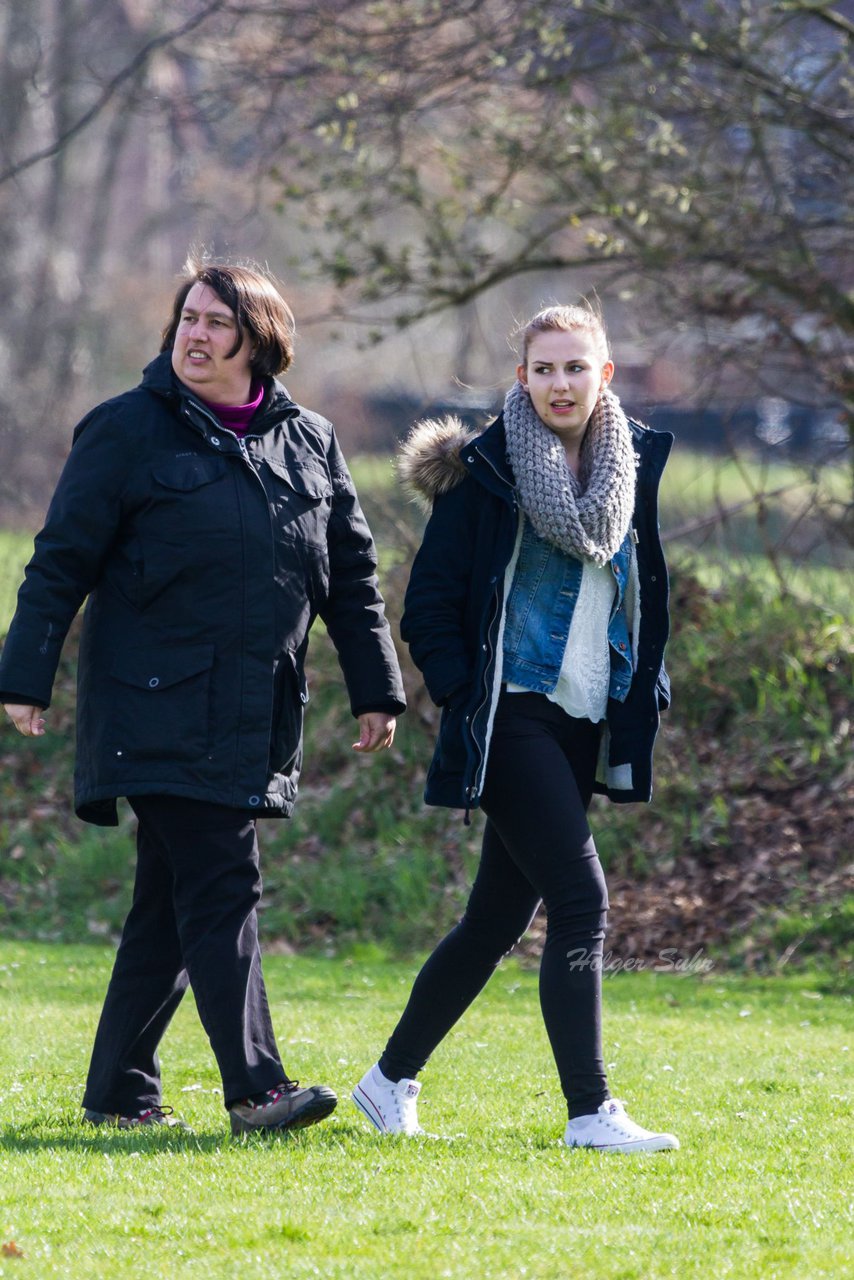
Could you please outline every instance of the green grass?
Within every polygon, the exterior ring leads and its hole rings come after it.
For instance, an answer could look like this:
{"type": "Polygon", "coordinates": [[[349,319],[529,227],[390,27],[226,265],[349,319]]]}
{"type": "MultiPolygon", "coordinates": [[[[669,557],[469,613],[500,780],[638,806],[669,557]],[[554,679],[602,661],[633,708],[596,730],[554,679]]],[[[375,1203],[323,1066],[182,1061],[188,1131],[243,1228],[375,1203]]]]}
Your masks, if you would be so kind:
{"type": "Polygon", "coordinates": [[[767,461],[745,450],[736,458],[722,454],[702,453],[681,446],[676,443],[667,464],[661,484],[662,504],[669,509],[681,507],[698,514],[719,504],[728,507],[760,493],[769,494],[782,489],[790,490],[789,500],[809,495],[817,489],[823,496],[834,501],[845,501],[850,495],[851,472],[844,462],[817,468],[808,463],[767,461]]]}
{"type": "MultiPolygon", "coordinates": [[[[683,506],[696,512],[720,503],[729,506],[744,500],[760,490],[769,493],[782,488],[791,488],[795,494],[802,493],[819,482],[823,493],[839,501],[845,500],[850,488],[851,473],[844,463],[823,467],[818,471],[808,463],[766,461],[745,450],[738,459],[721,454],[699,452],[677,444],[670,456],[662,483],[662,499],[666,506],[683,506]]],[[[360,454],[349,459],[349,468],[359,491],[392,492],[397,486],[392,459],[386,455],[360,454]]]]}
{"type": "MultiPolygon", "coordinates": [[[[277,1276],[406,1280],[539,1277],[655,1280],[659,1277],[742,1277],[746,1280],[850,1276],[851,1207],[845,1184],[846,1090],[850,1085],[851,1003],[804,976],[747,981],[713,969],[706,977],[650,972],[609,977],[605,984],[605,1038],[612,1086],[641,1120],[674,1128],[683,1143],[679,1153],[631,1158],[605,1157],[562,1149],[563,1110],[537,1006],[535,975],[508,961],[426,1069],[420,1114],[425,1126],[451,1140],[385,1140],[373,1133],[346,1100],[325,1124],[279,1140],[229,1138],[215,1068],[189,999],[164,1040],[162,1058],[168,1098],[193,1125],[194,1133],[85,1131],[79,1124],[78,1098],[112,953],[102,948],[7,943],[0,948],[1,1243],[15,1240],[25,1258],[0,1257],[0,1276],[91,1278],[277,1276]]],[[[404,1001],[414,966],[272,956],[266,966],[273,1010],[288,1068],[305,1079],[328,1081],[343,1095],[375,1056],[404,1001]]]]}
{"type": "Polygon", "coordinates": [[[33,552],[33,534],[10,530],[0,530],[0,637],[4,636],[14,612],[18,589],[23,578],[24,569],[33,552]]]}
{"type": "Polygon", "coordinates": [[[784,559],[779,572],[762,552],[741,553],[735,558],[725,550],[706,549],[686,553],[676,550],[669,558],[673,569],[692,573],[705,588],[720,595],[746,595],[745,587],[769,598],[779,598],[781,581],[795,602],[814,603],[848,621],[854,618],[850,573],[838,567],[812,563],[801,563],[784,559]]]}

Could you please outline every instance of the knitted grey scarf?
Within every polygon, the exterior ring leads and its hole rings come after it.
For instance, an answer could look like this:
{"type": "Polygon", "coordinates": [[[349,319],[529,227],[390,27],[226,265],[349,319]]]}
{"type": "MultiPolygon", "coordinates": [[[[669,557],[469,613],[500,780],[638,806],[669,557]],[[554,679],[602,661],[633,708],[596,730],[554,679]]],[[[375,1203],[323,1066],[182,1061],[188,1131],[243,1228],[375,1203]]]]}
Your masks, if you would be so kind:
{"type": "Polygon", "coordinates": [[[505,397],[504,414],[508,456],[515,476],[520,503],[538,535],[574,557],[601,565],[607,564],[619,548],[629,527],[634,507],[635,481],[635,457],[628,424],[617,397],[607,389],[600,394],[586,430],[580,453],[580,477],[576,477],[568,466],[562,442],[538,416],[527,393],[518,380],[505,397]]]}

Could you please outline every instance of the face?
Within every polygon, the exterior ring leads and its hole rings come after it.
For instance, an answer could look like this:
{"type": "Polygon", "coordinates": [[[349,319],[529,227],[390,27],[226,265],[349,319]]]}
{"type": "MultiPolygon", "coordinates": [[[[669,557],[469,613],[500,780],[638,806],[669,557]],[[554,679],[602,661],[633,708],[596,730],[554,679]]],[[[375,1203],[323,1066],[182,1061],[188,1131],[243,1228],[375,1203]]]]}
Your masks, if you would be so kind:
{"type": "Polygon", "coordinates": [[[237,336],[238,328],[235,314],[208,285],[198,282],[191,287],[184,304],[176,332],[172,354],[172,366],[179,379],[205,401],[223,405],[240,405],[248,402],[251,388],[251,345],[246,333],[236,354],[229,357],[237,336]]]}
{"type": "Polygon", "coordinates": [[[569,437],[582,435],[601,391],[610,382],[615,367],[609,359],[603,365],[593,333],[580,330],[547,330],[535,334],[529,345],[526,363],[517,367],[517,378],[528,389],[534,409],[545,424],[558,435],[569,437]]]}

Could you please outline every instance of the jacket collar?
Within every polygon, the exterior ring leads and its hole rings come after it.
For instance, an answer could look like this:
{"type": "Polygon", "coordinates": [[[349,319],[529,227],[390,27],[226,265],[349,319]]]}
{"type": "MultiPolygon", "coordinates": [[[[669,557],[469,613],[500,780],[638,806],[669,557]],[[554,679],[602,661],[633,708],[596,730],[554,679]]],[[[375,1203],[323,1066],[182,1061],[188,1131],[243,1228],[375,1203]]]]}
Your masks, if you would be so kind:
{"type": "MultiPolygon", "coordinates": [[[[510,501],[515,488],[515,480],[507,455],[503,413],[499,415],[483,433],[471,440],[461,452],[461,458],[474,477],[489,490],[510,501]]],[[[673,433],[651,429],[630,418],[628,422],[640,466],[650,469],[649,473],[658,478],[662,473],[674,440],[673,433]]]]}
{"type": "MultiPolygon", "coordinates": [[[[178,379],[172,368],[171,351],[163,351],[144,368],[141,384],[143,388],[170,401],[184,402],[198,407],[209,416],[211,411],[189,388],[178,379]]],[[[300,409],[291,398],[285,386],[275,378],[264,378],[264,398],[253,425],[253,433],[265,431],[284,417],[296,416],[300,409]]]]}
{"type": "Polygon", "coordinates": [[[674,442],[674,435],[670,432],[650,428],[630,418],[628,422],[637,459],[637,466],[647,474],[660,478],[674,442]]]}
{"type": "Polygon", "coordinates": [[[513,493],[515,489],[515,479],[506,453],[506,438],[503,418],[503,414],[499,414],[495,421],[479,436],[472,440],[462,453],[463,462],[470,469],[471,473],[483,486],[509,502],[513,500],[513,493]]]}

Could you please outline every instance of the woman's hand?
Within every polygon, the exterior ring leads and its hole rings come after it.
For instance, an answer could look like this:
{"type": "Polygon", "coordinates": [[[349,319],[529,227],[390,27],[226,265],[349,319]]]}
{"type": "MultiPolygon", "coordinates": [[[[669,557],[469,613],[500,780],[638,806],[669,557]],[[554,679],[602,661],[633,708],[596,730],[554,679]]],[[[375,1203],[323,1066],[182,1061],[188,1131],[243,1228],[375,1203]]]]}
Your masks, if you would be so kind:
{"type": "Polygon", "coordinates": [[[389,748],[393,742],[396,724],[396,717],[382,712],[367,712],[358,717],[360,728],[360,740],[352,746],[354,750],[367,753],[389,748]]]}
{"type": "Polygon", "coordinates": [[[26,704],[3,704],[6,713],[22,736],[42,736],[45,732],[45,721],[42,716],[43,708],[26,704]]]}

